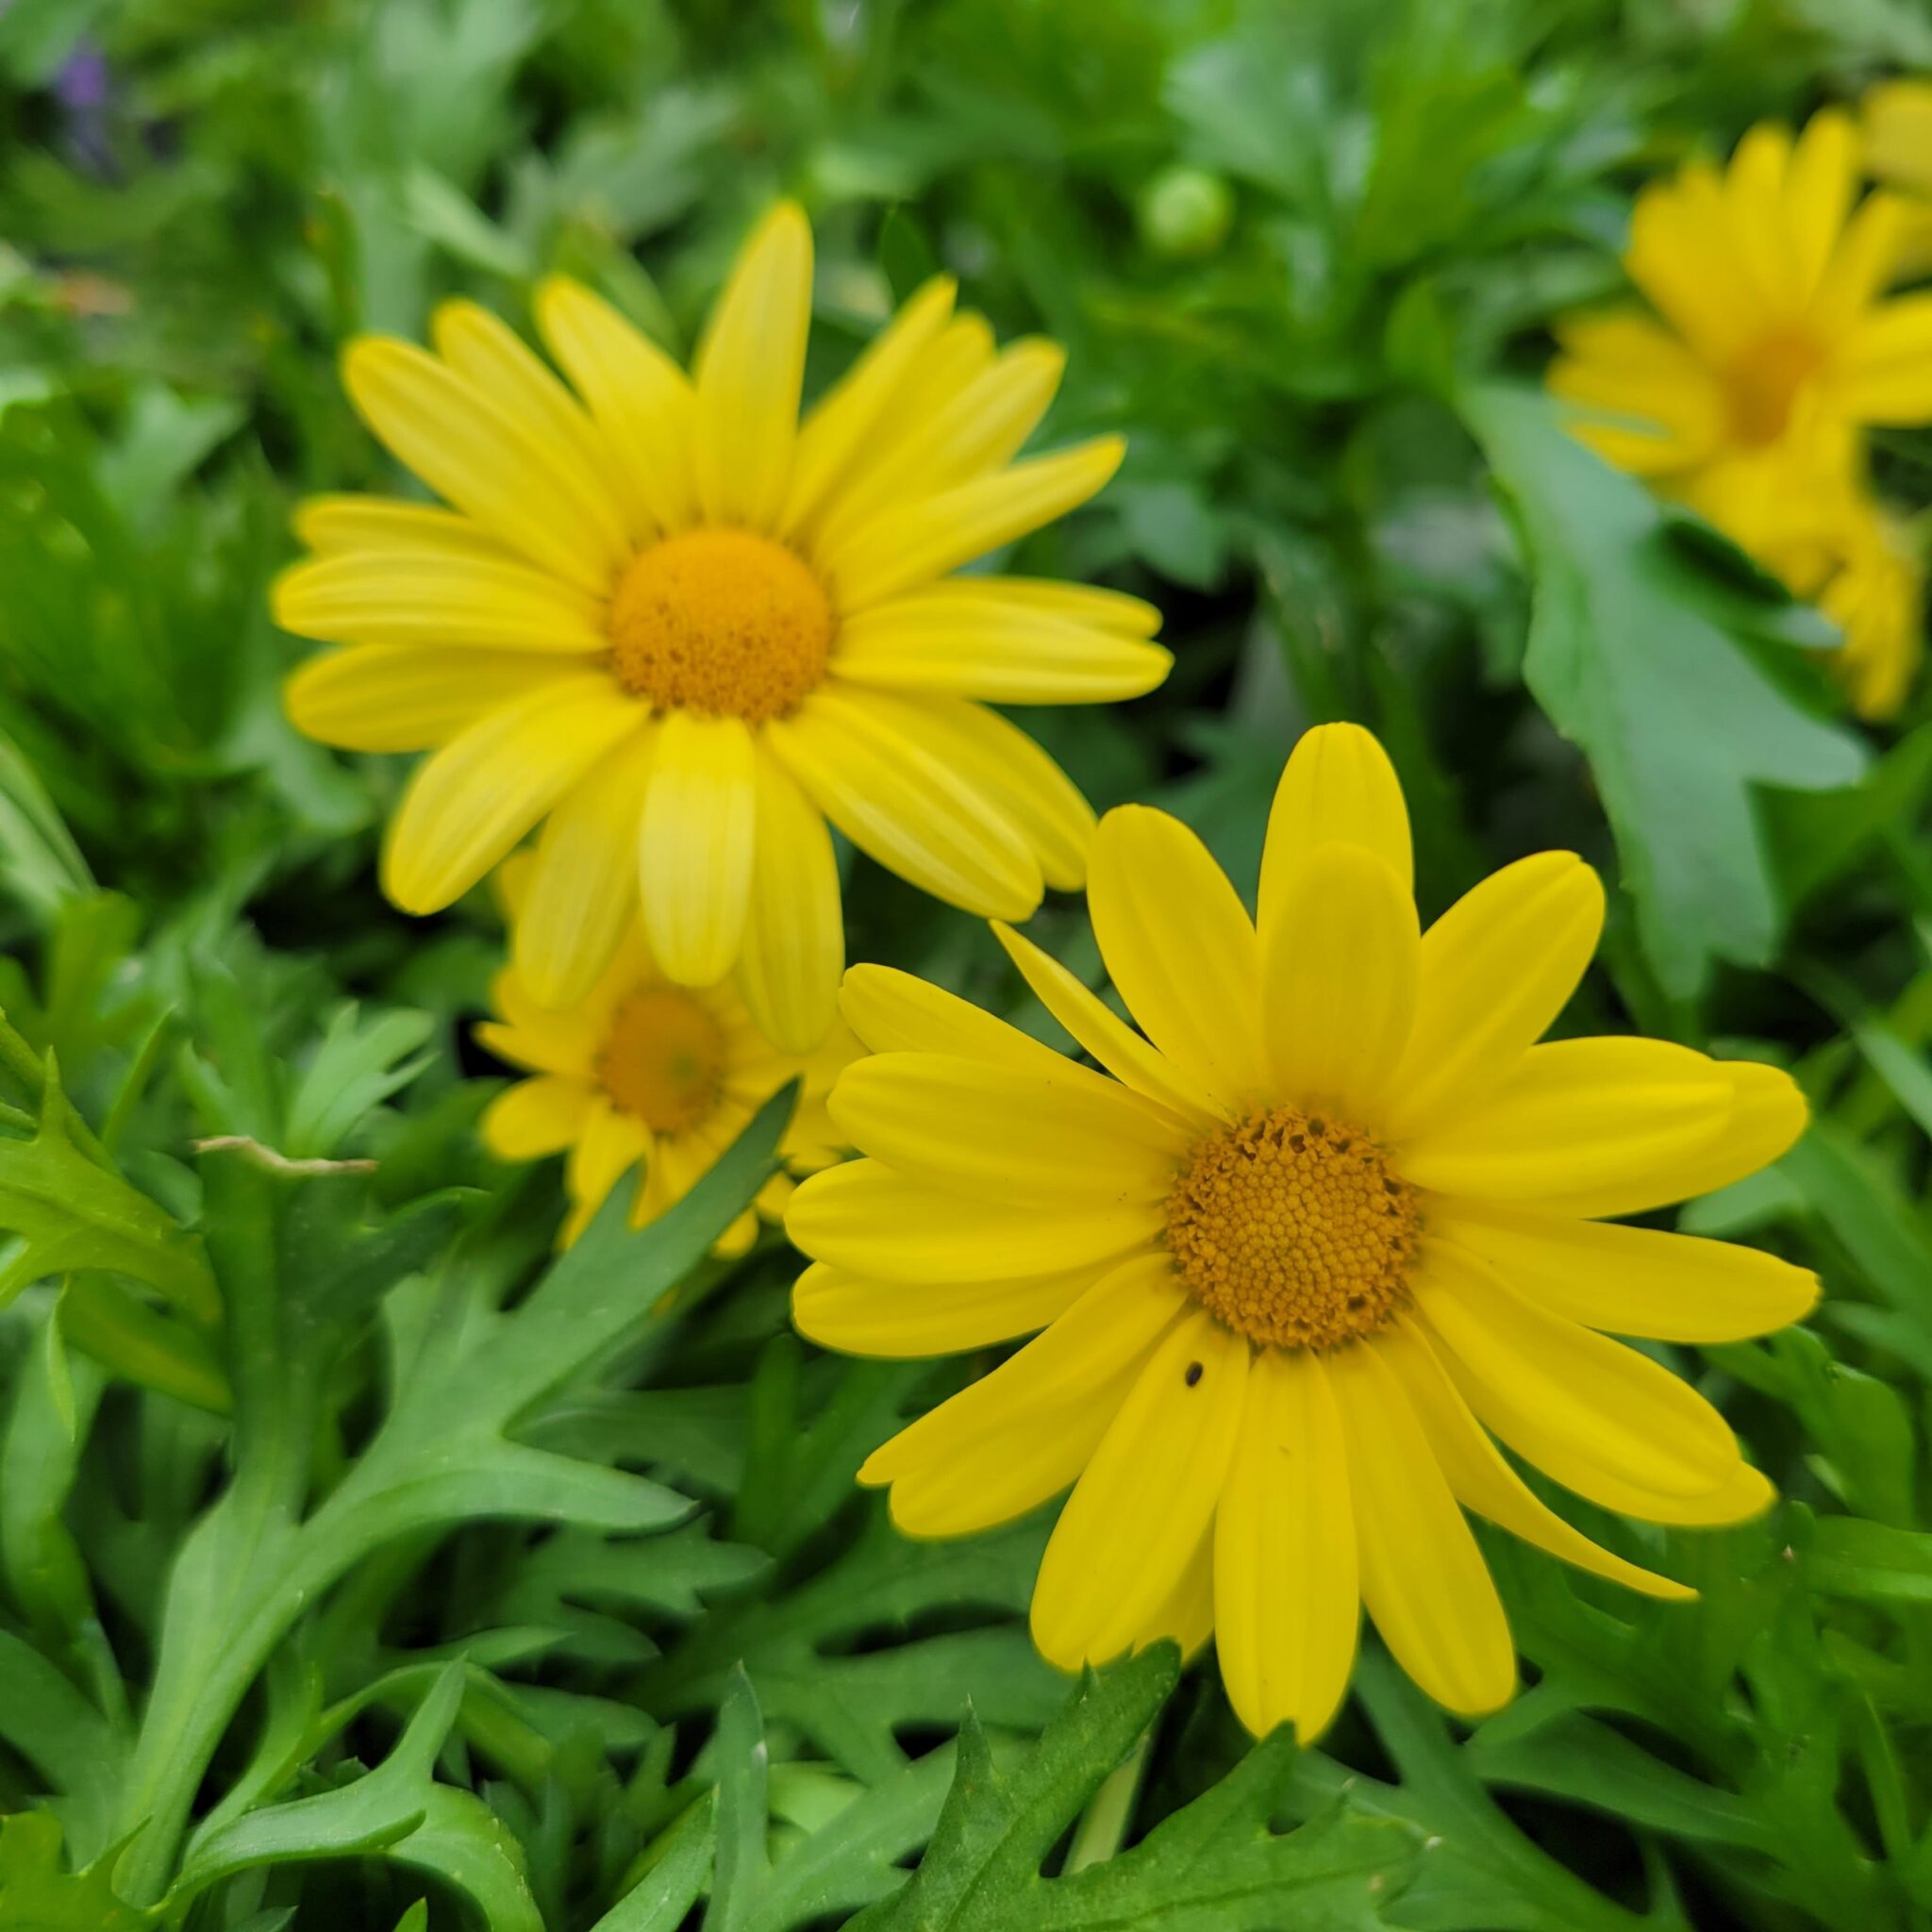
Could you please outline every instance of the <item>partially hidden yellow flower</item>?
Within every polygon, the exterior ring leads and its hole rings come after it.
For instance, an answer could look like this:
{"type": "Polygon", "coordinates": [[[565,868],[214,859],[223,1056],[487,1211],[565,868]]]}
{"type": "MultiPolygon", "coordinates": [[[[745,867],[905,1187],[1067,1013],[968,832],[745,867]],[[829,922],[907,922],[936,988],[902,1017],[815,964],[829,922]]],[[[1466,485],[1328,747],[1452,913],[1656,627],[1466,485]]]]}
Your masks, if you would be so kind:
{"type": "MultiPolygon", "coordinates": [[[[629,1224],[641,1227],[675,1205],[708,1171],[772,1093],[797,1076],[801,1093],[778,1151],[789,1171],[774,1176],[716,1245],[720,1255],[741,1254],[755,1240],[758,1215],[775,1222],[791,1196],[794,1175],[837,1159],[841,1145],[824,1107],[830,1082],[859,1048],[841,1024],[807,1058],[779,1051],[761,1033],[731,983],[695,990],[668,980],[653,957],[640,920],[633,919],[591,988],[569,1009],[546,1008],[534,998],[519,967],[508,963],[492,981],[491,1002],[500,1018],[476,1026],[478,1042],[530,1074],[493,1099],[480,1124],[485,1143],[500,1159],[518,1162],[566,1152],[565,1183],[570,1208],[558,1238],[561,1246],[575,1242],[623,1174],[638,1167],[629,1224]]],[[[522,855],[503,870],[504,895],[517,917],[526,916],[531,867],[522,855]]]]}
{"type": "Polygon", "coordinates": [[[1369,733],[1337,724],[1306,735],[1284,771],[1269,825],[1256,923],[1197,838],[1160,811],[1125,806],[1100,822],[1088,889],[1095,937],[1138,1032],[1051,958],[1006,928],[1000,936],[1034,992],[1102,1073],[908,975],[862,965],[846,976],[845,1013],[874,1053],[840,1077],[829,1111],[864,1158],[807,1179],[787,1212],[787,1232],[815,1261],[794,1291],[796,1325],[824,1344],[862,1355],[925,1356],[1045,1332],[881,1447],[861,1469],[907,1532],[938,1538],[981,1530],[1073,1489],[1052,1533],[1032,1598],[1032,1631],[1045,1657],[1070,1670],[1171,1635],[1191,1648],[1213,1633],[1233,1707],[1257,1734],[1289,1720],[1313,1737],[1345,1693],[1363,1605],[1395,1657],[1430,1696],[1465,1714],[1499,1707],[1517,1681],[1512,1639],[1465,1507],[1595,1574],[1668,1599],[1691,1592],[1591,1542],[1519,1479],[1496,1441],[1605,1508],[1667,1524],[1726,1524],[1763,1509],[1773,1493],[1714,1407],[1655,1359],[1604,1332],[1695,1343],[1756,1335],[1803,1315],[1817,1294],[1813,1276],[1763,1252],[1613,1222],[1727,1185],[1778,1157],[1803,1130],[1805,1101],[1783,1072],[1638,1038],[1539,1042],[1591,959],[1604,910],[1600,883],[1574,854],[1543,853],[1504,868],[1419,934],[1407,810],[1391,767],[1369,733]]]}
{"type": "Polygon", "coordinates": [[[1908,696],[1923,657],[1925,623],[1925,574],[1922,540],[1881,506],[1859,497],[1847,511],[1833,569],[1816,596],[1819,608],[1842,632],[1842,643],[1826,659],[1859,715],[1873,721],[1895,716],[1908,696]]]}
{"type": "Polygon", "coordinates": [[[345,385],[367,425],[453,508],[350,496],[310,502],[297,525],[313,556],[278,581],[275,614],[287,629],[346,646],[303,665],[286,692],[296,725],[330,744],[370,751],[427,751],[389,831],[382,879],[396,904],[419,914],[448,905],[542,823],[516,957],[524,986],[543,1005],[571,1006],[603,972],[635,908],[668,978],[701,987],[732,974],[757,1021],[781,1045],[805,1051],[829,1028],[843,954],[840,887],[827,819],[880,862],[944,900],[988,916],[1026,917],[1047,885],[1081,884],[1092,814],[1075,788],[1032,740],[982,702],[1093,702],[1144,693],[1167,673],[1153,608],[1121,593],[1052,582],[949,573],[1061,515],[1100,490],[1121,460],[1118,438],[1016,460],[1058,389],[1062,352],[1035,339],[1002,349],[942,276],[919,291],[801,424],[798,417],[813,277],[810,230],[799,208],[781,203],[751,237],[714,311],[691,377],[581,285],[557,277],[537,291],[536,323],[574,393],[502,323],[472,302],[447,303],[434,317],[435,354],[388,338],[358,341],[344,355],[345,385]]]}
{"type": "Polygon", "coordinates": [[[1915,276],[1932,269],[1932,82],[1896,79],[1872,88],[1861,100],[1859,109],[1867,174],[1910,198],[1901,247],[1901,272],[1915,276]]]}
{"type": "Polygon", "coordinates": [[[1624,265],[1651,311],[1629,306],[1569,318],[1557,329],[1561,351],[1547,377],[1552,392],[1577,407],[1576,432],[1608,459],[1694,508],[1754,554],[1794,541],[1861,471],[1864,428],[1932,422],[1932,294],[1889,295],[1900,270],[1907,210],[1901,197],[1881,190],[1859,199],[1860,139],[1848,114],[1833,108],[1816,114],[1798,138],[1769,123],[1752,129],[1723,172],[1700,160],[1640,193],[1624,265]]]}

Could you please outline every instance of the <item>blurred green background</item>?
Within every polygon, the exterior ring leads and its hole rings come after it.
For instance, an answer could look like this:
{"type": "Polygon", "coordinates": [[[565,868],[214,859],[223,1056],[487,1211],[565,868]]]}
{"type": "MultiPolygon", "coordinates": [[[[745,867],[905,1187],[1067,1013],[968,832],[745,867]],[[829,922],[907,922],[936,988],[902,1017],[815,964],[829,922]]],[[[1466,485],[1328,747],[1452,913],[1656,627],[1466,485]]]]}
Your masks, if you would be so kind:
{"type": "MultiPolygon", "coordinates": [[[[1881,733],[1854,728],[1809,650],[1831,633],[1713,536],[1672,519],[1564,438],[1536,392],[1555,314],[1615,292],[1631,192],[1686,158],[1932,62],[1932,16],[1909,0],[939,0],[658,7],[608,0],[14,0],[0,8],[0,1925],[130,1926],[172,1881],[171,1924],[244,1927],[428,1924],[649,1932],[935,1927],[1417,1928],[1417,1932],[1932,1928],[1932,1520],[1922,1498],[1932,1373],[1932,1223],[1922,1199],[1932,1109],[1932,729],[1922,699],[1881,733]],[[313,1428],[280,1444],[314,1497],[335,1494],[407,1388],[452,1375],[449,1418],[494,1411],[435,1309],[516,1307],[556,1225],[556,1174],[492,1168],[473,1132],[500,1071],[466,1041],[502,940],[487,893],[429,923],[385,907],[373,858],[403,762],[334,758],[291,732],[276,690],[301,651],[266,615],[300,495],[399,485],[337,383],[339,347],[370,328],[420,338],[438,298],[467,291],[524,327],[536,280],[566,269],[682,355],[751,220],[779,192],[801,198],[818,234],[814,392],[936,265],[1008,336],[1048,332],[1071,358],[1047,440],[1121,428],[1131,454],[1099,503],[1025,546],[1024,568],[1122,585],[1162,606],[1174,677],[1133,706],[1024,716],[1099,805],[1147,798],[1189,818],[1248,891],[1280,761],[1307,724],[1347,716],[1383,735],[1411,797],[1424,916],[1521,852],[1574,845],[1611,883],[1611,931],[1570,1029],[1641,1029],[1791,1065],[1820,1119],[1778,1169],[1703,1204],[1685,1225],[1769,1243],[1822,1271],[1828,1298],[1806,1331],[1670,1358],[1718,1400],[1790,1499],[1764,1524],[1654,1539],[1706,1593],[1691,1608],[1644,1604],[1488,1536],[1533,1689],[1473,1734],[1432,1714],[1374,1654],[1324,1748],[1249,1747],[1212,1677],[1158,1654],[1070,1695],[1030,1651],[1022,1618],[1043,1524],[938,1549],[900,1541],[851,1474],[902,1409],[973,1370],[832,1361],[790,1338],[777,1239],[642,1340],[591,1336],[519,1431],[583,1465],[647,1470],[703,1513],[620,1523],[553,1497],[562,1528],[508,1526],[471,1495],[397,1541],[346,1542],[326,1598],[293,1605],[198,1800],[258,1817],[259,1852],[183,1893],[175,1864],[116,1902],[169,1566],[186,1546],[210,1658],[280,1587],[270,1543],[236,1544],[209,1501],[262,1450],[230,1436],[228,1351],[199,1255],[261,1284],[265,1364],[314,1348],[313,1428]],[[313,1214],[276,1182],[219,1180],[191,1143],[219,1134],[378,1165],[313,1214]],[[394,1750],[390,1811],[284,1812],[348,1794],[394,1750]],[[928,1894],[895,1898],[954,1779],[928,1894]]],[[[908,967],[1046,1031],[976,923],[850,860],[850,957],[908,967]]],[[[1887,494],[1924,511],[1932,439],[1911,432],[1878,447],[1887,494]]],[[[1055,900],[1031,930],[1090,979],[1099,971],[1078,901],[1055,900]]]]}

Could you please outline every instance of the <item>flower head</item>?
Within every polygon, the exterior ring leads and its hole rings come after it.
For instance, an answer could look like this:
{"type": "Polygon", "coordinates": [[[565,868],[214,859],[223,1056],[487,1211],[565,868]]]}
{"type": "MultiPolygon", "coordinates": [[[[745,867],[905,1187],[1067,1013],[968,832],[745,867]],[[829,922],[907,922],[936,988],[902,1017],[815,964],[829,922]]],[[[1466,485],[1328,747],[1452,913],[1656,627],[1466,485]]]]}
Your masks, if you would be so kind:
{"type": "MultiPolygon", "coordinates": [[[[571,1208],[558,1239],[566,1246],[580,1235],[621,1175],[638,1167],[630,1224],[643,1226],[682,1198],[734,1141],[766,1099],[793,1077],[803,1076],[799,1099],[779,1151],[794,1174],[823,1167],[838,1157],[839,1138],[824,1108],[831,1080],[858,1048],[841,1024],[808,1058],[783,1053],[767,1041],[731,984],[693,990],[669,980],[653,958],[640,921],[634,920],[591,990],[568,1010],[548,1009],[534,999],[519,968],[507,964],[492,984],[492,1003],[500,1018],[476,1026],[476,1039],[497,1056],[531,1074],[495,1097],[480,1123],[485,1142],[500,1159],[519,1161],[567,1152],[565,1181],[571,1208]]],[[[503,887],[513,911],[526,917],[531,867],[518,859],[504,869],[503,887]]],[[[747,1210],[717,1243],[720,1254],[741,1254],[756,1237],[757,1214],[747,1210]]],[[[779,1174],[758,1195],[756,1212],[775,1221],[794,1184],[779,1174]]]]}
{"type": "Polygon", "coordinates": [[[1256,923],[1194,835],[1161,812],[1127,806],[1100,823],[1088,887],[1096,940],[1138,1032],[1053,959],[1009,930],[1000,935],[1035,993],[1105,1072],[1083,1066],[908,974],[858,966],[846,978],[845,1011],[874,1053],[840,1077],[829,1111],[864,1158],[808,1179],[787,1211],[788,1232],[815,1261],[795,1289],[794,1318],[806,1335],[850,1352],[902,1357],[968,1349],[1044,1330],[1000,1366],[884,1444],[861,1470],[913,1535],[961,1535],[1035,1507],[1073,1484],[1038,1575],[1031,1622],[1043,1654],[1068,1669],[1172,1635],[1191,1645],[1213,1631],[1234,1708],[1257,1733],[1288,1720],[1313,1736],[1345,1692],[1362,1605],[1414,1679],[1453,1710],[1492,1709],[1515,1685],[1514,1647],[1464,1507],[1596,1574],[1666,1598],[1690,1592],[1591,1542],[1520,1480],[1495,1441],[1605,1507],[1664,1524],[1729,1524],[1761,1509],[1772,1494],[1714,1407],[1654,1359],[1605,1333],[1701,1342],[1759,1334],[1802,1315],[1816,1296],[1814,1277],[1761,1252],[1612,1222],[1726,1185],[1779,1156],[1803,1128],[1805,1103],[1783,1073],[1637,1038],[1541,1040],[1591,958],[1604,909],[1596,875],[1572,854],[1543,853],[1504,868],[1419,933],[1406,809],[1392,769],[1369,734],[1341,724],[1309,732],[1286,767],[1269,825],[1256,923]]]}
{"type": "Polygon", "coordinates": [[[1890,296],[1908,226],[1905,202],[1883,190],[1857,200],[1860,140],[1848,115],[1831,108],[1815,115],[1798,138],[1769,123],[1752,129],[1723,172],[1700,160],[1641,193],[1634,211],[1624,266],[1652,312],[1630,307],[1570,318],[1558,330],[1562,352],[1549,373],[1550,390],[1581,409],[1576,431],[1603,455],[1695,508],[1754,553],[1792,538],[1793,529],[1822,512],[1860,465],[1863,427],[1932,421],[1932,295],[1890,296]]]}
{"type": "Polygon", "coordinates": [[[313,555],[277,583],[275,612],[288,629],[344,646],[304,664],[287,691],[291,716],[310,736],[355,750],[427,751],[389,831],[383,882],[405,910],[447,906],[541,823],[516,963],[533,999],[566,1008],[602,973],[635,907],[668,978],[705,987],[732,974],[758,1024],[783,1046],[806,1051],[829,1028],[844,942],[829,821],[880,862],[947,901],[988,916],[1026,917],[1047,885],[1081,884],[1092,814],[1052,759],[985,703],[1091,702],[1142,693],[1169,666],[1151,607],[1111,591],[1014,577],[949,575],[1091,497],[1119,464],[1117,438],[1017,460],[1058,389],[1062,355],[1041,340],[1000,349],[942,277],[922,289],[801,424],[799,407],[810,303],[812,241],[802,212],[786,203],[766,216],[733,270],[690,377],[594,295],[560,277],[539,290],[536,322],[570,389],[500,321],[466,301],[438,310],[434,353],[391,339],[360,340],[343,358],[349,394],[373,431],[452,508],[337,497],[307,505],[297,525],[313,555]]]}

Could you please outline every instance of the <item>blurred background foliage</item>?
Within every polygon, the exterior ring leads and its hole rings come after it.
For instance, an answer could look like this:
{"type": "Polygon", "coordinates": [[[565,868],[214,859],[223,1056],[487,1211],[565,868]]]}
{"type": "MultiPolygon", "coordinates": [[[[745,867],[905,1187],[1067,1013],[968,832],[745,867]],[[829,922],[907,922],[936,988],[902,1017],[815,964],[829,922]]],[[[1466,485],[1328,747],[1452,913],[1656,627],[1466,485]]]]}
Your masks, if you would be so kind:
{"type": "MultiPolygon", "coordinates": [[[[0,1926],[584,1928],[1413,1927],[1422,1932],[1932,1927],[1932,1515],[1923,1498],[1932,1370],[1932,1221],[1922,1203],[1932,1113],[1932,724],[1922,699],[1882,733],[1853,729],[1811,653],[1830,627],[1565,440],[1535,394],[1553,314],[1614,291],[1631,191],[1652,173],[1932,59],[1932,20],[1911,0],[856,0],[657,6],[623,0],[16,0],[0,8],[0,1926]],[[1568,1025],[1657,1032],[1792,1065],[1817,1103],[1814,1130],[1776,1170],[1700,1205],[1684,1224],[1769,1243],[1822,1271],[1827,1298],[1808,1328],[1746,1346],[1664,1353],[1719,1400],[1788,1498],[1769,1520],[1722,1534],[1586,1526],[1699,1584],[1694,1607],[1641,1602],[1490,1536],[1531,1688],[1474,1731],[1444,1723],[1372,1650],[1331,1739],[1249,1747],[1212,1678],[1158,1651],[1074,1690],[1033,1657],[1023,1614],[1043,1524],[943,1547],[901,1541],[851,1474],[915,1397],[974,1370],[823,1358],[788,1332],[789,1254],[775,1237],[728,1274],[699,1256],[758,1181],[768,1122],[663,1231],[631,1241],[606,1225],[548,1274],[557,1176],[491,1167],[474,1127],[501,1071],[467,1041],[502,940],[487,893],[430,923],[402,919],[375,891],[375,833],[400,782],[394,761],[335,758],[291,733],[276,691],[300,649],[265,614],[300,494],[396,485],[335,379],[339,346],[364,328],[420,336],[437,298],[471,292],[523,327],[536,279],[567,269],[681,354],[752,216],[779,191],[803,199],[819,236],[815,391],[935,265],[1008,335],[1044,330],[1071,351],[1050,437],[1124,428],[1129,461],[1099,504],[1027,546],[1026,568],[1121,584],[1161,604],[1177,666],[1162,691],[1112,711],[1026,716],[1101,808],[1135,796],[1174,808],[1251,885],[1270,789],[1299,729],[1349,716],[1384,736],[1412,799],[1424,914],[1523,851],[1574,845],[1612,881],[1610,939],[1568,1025]]],[[[846,855],[851,957],[906,966],[1043,1028],[984,931],[846,855]]],[[[1032,929],[1079,972],[1099,972],[1078,902],[1055,901],[1032,929]]],[[[1923,509],[1932,439],[1884,441],[1887,493],[1923,509]]]]}

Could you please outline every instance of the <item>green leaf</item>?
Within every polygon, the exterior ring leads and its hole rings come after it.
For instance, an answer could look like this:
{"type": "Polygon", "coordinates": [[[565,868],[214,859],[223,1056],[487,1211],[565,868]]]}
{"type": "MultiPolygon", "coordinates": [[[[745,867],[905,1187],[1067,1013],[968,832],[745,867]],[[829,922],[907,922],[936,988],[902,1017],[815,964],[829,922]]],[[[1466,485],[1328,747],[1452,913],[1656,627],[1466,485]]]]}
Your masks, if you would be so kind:
{"type": "Polygon", "coordinates": [[[1535,591],[1524,679],[1555,725],[1587,755],[1614,833],[1646,950],[1667,990],[1685,998],[1702,990],[1717,958],[1760,966],[1773,958],[1788,915],[1760,828],[1755,787],[1825,791],[1857,783],[1865,761],[1853,738],[1800,709],[1739,641],[1749,624],[1724,620],[1722,603],[1665,532],[1663,515],[1639,482],[1610,468],[1563,430],[1553,406],[1536,393],[1496,385],[1465,390],[1458,402],[1521,525],[1535,591]]]}
{"type": "Polygon", "coordinates": [[[898,1896],[859,1915],[850,1932],[1100,1932],[1159,1924],[1165,1932],[1271,1932],[1288,1923],[1310,1932],[1336,1932],[1382,1924],[1412,1865],[1413,1835],[1340,1808],[1320,1822],[1279,1835],[1269,1823],[1296,1747],[1286,1731],[1260,1745],[1223,1783],[1161,1823],[1133,1850],[1063,1878],[1046,1878],[1041,1866],[1074,1819],[1159,1712],[1179,1673],[1174,1646],[1163,1643],[1085,1681],[1020,1768],[1000,1770],[975,1720],[962,1728],[954,1787],[933,1840],[913,1879],[898,1896]]]}
{"type": "Polygon", "coordinates": [[[158,1915],[124,1902],[115,1894],[110,1880],[113,1855],[104,1856],[84,1873],[68,1873],[61,1866],[62,1831],[58,1821],[48,1812],[29,1811],[0,1818],[0,1926],[14,1932],[128,1932],[156,1924],[158,1915]]]}
{"type": "Polygon", "coordinates": [[[1884,1605],[1932,1605],[1932,1534],[1852,1517],[1818,1518],[1795,1538],[1804,1577],[1810,1587],[1827,1594],[1884,1605]]]}
{"type": "Polygon", "coordinates": [[[16,742],[0,732],[0,890],[28,905],[43,920],[71,899],[92,893],[96,889],[89,866],[36,772],[16,742]]]}

